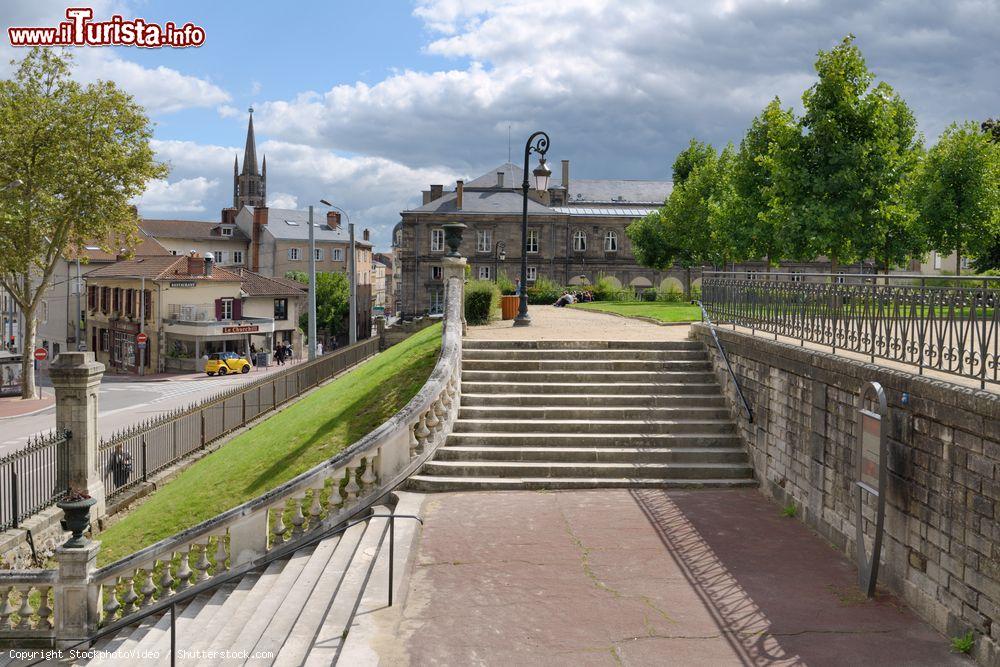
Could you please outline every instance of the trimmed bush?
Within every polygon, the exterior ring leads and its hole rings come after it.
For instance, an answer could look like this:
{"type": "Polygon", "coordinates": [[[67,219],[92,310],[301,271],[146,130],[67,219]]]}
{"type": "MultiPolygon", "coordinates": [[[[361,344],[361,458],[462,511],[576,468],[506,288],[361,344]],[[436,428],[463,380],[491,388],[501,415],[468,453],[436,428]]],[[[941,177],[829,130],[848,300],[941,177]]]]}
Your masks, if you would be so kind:
{"type": "Polygon", "coordinates": [[[464,306],[466,319],[469,325],[482,325],[500,317],[500,291],[493,282],[486,280],[475,280],[467,283],[465,287],[465,302],[464,306]]]}
{"type": "Polygon", "coordinates": [[[528,300],[530,304],[540,304],[551,305],[561,296],[564,290],[563,287],[548,279],[541,277],[535,281],[534,285],[527,289],[528,300]]]}
{"type": "Polygon", "coordinates": [[[596,301],[603,301],[614,300],[621,290],[610,277],[603,276],[598,279],[596,284],[593,289],[593,296],[596,301]]]}
{"type": "Polygon", "coordinates": [[[510,279],[506,273],[500,273],[497,277],[497,281],[496,283],[502,295],[514,295],[516,292],[516,284],[510,279]]]}

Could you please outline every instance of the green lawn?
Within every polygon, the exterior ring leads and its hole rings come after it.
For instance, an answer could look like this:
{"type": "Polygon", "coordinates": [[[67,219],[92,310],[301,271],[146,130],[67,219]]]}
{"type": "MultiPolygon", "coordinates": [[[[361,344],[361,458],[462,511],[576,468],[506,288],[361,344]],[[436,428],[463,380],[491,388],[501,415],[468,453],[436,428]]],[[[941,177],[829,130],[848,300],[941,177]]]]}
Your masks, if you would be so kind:
{"type": "Polygon", "coordinates": [[[441,328],[439,324],[424,329],[275,415],[259,423],[193,465],[121,520],[96,537],[102,542],[98,564],[107,564],[262,494],[325,460],[374,429],[404,406],[422,387],[434,366],[440,346],[441,328]]]}
{"type": "Polygon", "coordinates": [[[649,318],[664,322],[682,322],[699,321],[702,315],[698,306],[680,302],[588,302],[571,305],[574,308],[613,313],[628,316],[649,318]]]}

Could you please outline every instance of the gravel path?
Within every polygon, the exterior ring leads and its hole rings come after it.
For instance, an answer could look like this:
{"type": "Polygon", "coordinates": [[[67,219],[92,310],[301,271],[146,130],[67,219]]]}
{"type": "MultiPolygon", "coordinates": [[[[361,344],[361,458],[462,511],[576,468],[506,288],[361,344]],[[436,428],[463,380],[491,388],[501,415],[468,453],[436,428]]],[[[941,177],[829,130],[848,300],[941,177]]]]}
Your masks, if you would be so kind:
{"type": "Polygon", "coordinates": [[[620,340],[643,341],[674,341],[687,339],[688,325],[663,326],[640,320],[627,318],[609,314],[543,305],[529,306],[529,313],[532,319],[531,325],[526,327],[514,327],[512,321],[495,321],[487,325],[469,327],[467,338],[491,340],[620,340]]]}

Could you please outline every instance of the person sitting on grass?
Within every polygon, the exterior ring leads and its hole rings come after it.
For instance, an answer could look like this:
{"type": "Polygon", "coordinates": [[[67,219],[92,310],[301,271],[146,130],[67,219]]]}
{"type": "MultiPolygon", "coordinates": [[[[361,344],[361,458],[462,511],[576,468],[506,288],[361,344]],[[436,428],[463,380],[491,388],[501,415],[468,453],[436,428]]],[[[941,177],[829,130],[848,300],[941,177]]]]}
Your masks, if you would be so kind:
{"type": "Polygon", "coordinates": [[[553,305],[556,307],[564,307],[575,302],[573,295],[566,291],[559,298],[553,305]]]}

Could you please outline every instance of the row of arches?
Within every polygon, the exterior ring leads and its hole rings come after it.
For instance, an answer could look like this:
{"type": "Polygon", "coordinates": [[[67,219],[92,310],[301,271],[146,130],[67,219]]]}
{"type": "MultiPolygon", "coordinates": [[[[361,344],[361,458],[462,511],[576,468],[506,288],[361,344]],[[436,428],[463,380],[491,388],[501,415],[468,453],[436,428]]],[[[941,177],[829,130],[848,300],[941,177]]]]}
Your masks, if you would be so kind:
{"type": "MultiPolygon", "coordinates": [[[[683,283],[678,279],[674,277],[667,277],[662,279],[657,287],[658,291],[668,292],[672,291],[677,292],[683,292],[684,288],[683,283]]],[[[628,283],[629,287],[636,289],[651,289],[655,286],[650,279],[644,276],[639,276],[634,278],[628,283]]],[[[571,286],[581,286],[595,284],[588,276],[581,274],[572,277],[567,283],[571,286]]],[[[604,275],[599,277],[611,282],[616,289],[621,289],[625,286],[617,277],[604,275]]],[[[692,287],[699,287],[702,279],[698,278],[692,281],[692,287]]]]}

